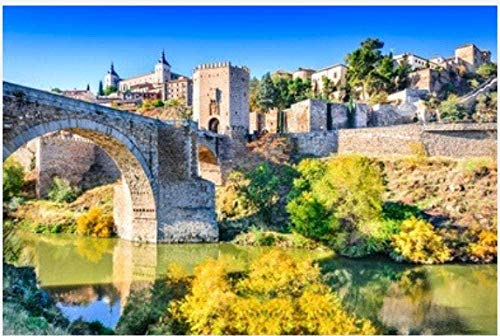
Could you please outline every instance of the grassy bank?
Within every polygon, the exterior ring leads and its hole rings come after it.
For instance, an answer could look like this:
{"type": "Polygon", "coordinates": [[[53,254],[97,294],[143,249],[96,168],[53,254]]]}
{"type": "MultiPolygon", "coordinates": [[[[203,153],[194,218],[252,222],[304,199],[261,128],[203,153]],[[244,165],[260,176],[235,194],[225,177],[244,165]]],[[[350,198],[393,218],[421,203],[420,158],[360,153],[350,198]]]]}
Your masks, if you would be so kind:
{"type": "Polygon", "coordinates": [[[45,199],[33,199],[27,200],[9,209],[6,215],[7,220],[11,222],[18,227],[37,233],[74,233],[78,230],[76,223],[78,218],[89,211],[92,208],[99,208],[104,215],[112,215],[113,203],[113,184],[93,188],[87,191],[82,194],[72,202],[56,202],[45,199]]]}

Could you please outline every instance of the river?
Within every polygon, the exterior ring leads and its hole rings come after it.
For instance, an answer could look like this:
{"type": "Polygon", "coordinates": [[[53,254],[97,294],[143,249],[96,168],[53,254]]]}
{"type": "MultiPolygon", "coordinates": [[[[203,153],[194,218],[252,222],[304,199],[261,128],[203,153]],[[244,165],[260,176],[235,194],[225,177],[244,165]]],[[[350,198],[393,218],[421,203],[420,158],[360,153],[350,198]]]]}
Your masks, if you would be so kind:
{"type": "MultiPolygon", "coordinates": [[[[40,287],[50,293],[65,316],[72,320],[82,318],[87,321],[98,320],[106,327],[114,328],[119,320],[130,293],[164,277],[171,263],[176,263],[191,273],[196,265],[208,258],[227,258],[233,270],[244,270],[250,262],[269,248],[242,247],[227,243],[212,244],[156,245],[133,243],[117,239],[99,239],[78,237],[66,235],[39,235],[18,231],[3,244],[10,248],[4,258],[17,266],[30,266],[35,268],[40,287]]],[[[361,317],[369,318],[387,333],[472,334],[497,334],[497,265],[474,265],[452,264],[432,266],[415,266],[399,264],[385,258],[351,259],[333,257],[328,254],[303,250],[288,250],[296,257],[313,257],[319,262],[326,281],[341,297],[345,308],[361,317]]]]}

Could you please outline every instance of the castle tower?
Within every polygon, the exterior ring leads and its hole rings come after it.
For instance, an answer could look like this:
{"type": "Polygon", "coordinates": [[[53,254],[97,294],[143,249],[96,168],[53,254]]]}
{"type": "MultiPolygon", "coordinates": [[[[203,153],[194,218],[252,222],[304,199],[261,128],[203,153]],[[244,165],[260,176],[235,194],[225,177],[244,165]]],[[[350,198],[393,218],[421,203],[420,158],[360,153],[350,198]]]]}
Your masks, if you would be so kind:
{"type": "Polygon", "coordinates": [[[167,60],[166,60],[164,51],[163,50],[160,58],[155,66],[155,72],[157,83],[164,83],[170,80],[171,80],[171,70],[170,72],[171,67],[167,60]]]}
{"type": "Polygon", "coordinates": [[[118,84],[120,80],[119,76],[115,71],[113,62],[112,61],[111,66],[104,78],[104,86],[105,88],[109,87],[118,88],[118,84]]]}
{"type": "Polygon", "coordinates": [[[234,136],[235,132],[241,135],[248,135],[249,123],[249,82],[250,76],[248,68],[232,66],[229,62],[220,62],[200,65],[193,70],[193,119],[198,122],[199,128],[209,130],[213,132],[234,136]]]}

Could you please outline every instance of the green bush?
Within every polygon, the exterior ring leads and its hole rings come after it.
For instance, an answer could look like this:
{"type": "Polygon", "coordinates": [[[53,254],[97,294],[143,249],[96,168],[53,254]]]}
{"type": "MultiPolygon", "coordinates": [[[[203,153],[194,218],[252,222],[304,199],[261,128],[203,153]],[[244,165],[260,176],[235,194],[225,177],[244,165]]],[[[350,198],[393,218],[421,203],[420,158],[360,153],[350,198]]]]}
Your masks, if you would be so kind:
{"type": "Polygon", "coordinates": [[[479,67],[478,68],[476,72],[479,75],[485,78],[488,78],[497,74],[497,64],[495,63],[489,62],[491,63],[487,63],[483,64],[479,67]]]}
{"type": "Polygon", "coordinates": [[[48,198],[52,201],[62,203],[64,202],[69,203],[73,201],[77,198],[79,193],[79,189],[75,187],[72,187],[68,181],[58,177],[54,177],[52,185],[48,193],[48,198]]]}
{"type": "Polygon", "coordinates": [[[19,196],[22,190],[24,183],[24,171],[21,165],[18,161],[13,158],[9,158],[4,162],[3,167],[3,196],[4,202],[8,201],[14,197],[19,196]]]}
{"type": "Polygon", "coordinates": [[[290,214],[290,218],[293,231],[294,231],[306,237],[318,240],[323,238],[332,228],[335,217],[316,199],[314,197],[311,192],[305,191],[300,195],[292,200],[287,204],[287,209],[290,214]]]}
{"type": "Polygon", "coordinates": [[[165,106],[164,102],[160,99],[155,99],[157,100],[153,100],[152,105],[154,107],[161,107],[165,106]]]}
{"type": "Polygon", "coordinates": [[[382,195],[385,190],[380,169],[377,165],[371,163],[368,158],[358,155],[340,155],[333,158],[328,162],[324,177],[312,186],[313,193],[320,202],[325,206],[327,210],[331,211],[337,219],[359,227],[362,223],[380,219],[382,211],[382,195]]]}
{"type": "Polygon", "coordinates": [[[383,215],[384,219],[389,220],[403,221],[412,217],[421,217],[421,210],[417,206],[411,205],[401,202],[387,202],[383,204],[383,215]]]}
{"type": "Polygon", "coordinates": [[[282,166],[273,165],[269,163],[263,163],[245,174],[245,178],[248,179],[249,183],[242,186],[241,191],[247,200],[256,208],[263,219],[268,224],[272,223],[274,210],[283,193],[279,191],[283,189],[288,189],[292,182],[295,175],[294,169],[286,165],[282,166]]]}
{"type": "Polygon", "coordinates": [[[440,103],[439,108],[438,108],[441,120],[446,121],[457,121],[464,120],[468,115],[468,111],[463,105],[459,104],[459,99],[457,95],[451,94],[447,99],[440,103]]]}
{"type": "Polygon", "coordinates": [[[485,94],[479,94],[477,98],[477,103],[475,107],[475,112],[473,116],[474,120],[478,122],[497,122],[497,92],[492,92],[485,94]]]}
{"type": "Polygon", "coordinates": [[[297,169],[301,175],[294,182],[287,206],[293,231],[309,238],[322,241],[342,254],[350,256],[359,256],[379,252],[385,249],[390,238],[391,226],[394,222],[382,220],[382,195],[385,189],[379,167],[371,162],[368,158],[357,155],[338,155],[325,163],[318,160],[314,161],[306,161],[298,165],[297,169]]]}

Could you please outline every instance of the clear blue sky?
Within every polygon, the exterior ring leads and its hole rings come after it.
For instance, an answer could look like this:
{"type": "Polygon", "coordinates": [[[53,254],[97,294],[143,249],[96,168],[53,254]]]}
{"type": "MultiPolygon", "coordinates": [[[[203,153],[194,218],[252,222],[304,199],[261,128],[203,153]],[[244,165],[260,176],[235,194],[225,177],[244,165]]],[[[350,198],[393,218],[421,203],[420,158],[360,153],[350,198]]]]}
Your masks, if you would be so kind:
{"type": "Polygon", "coordinates": [[[193,68],[200,63],[230,60],[233,64],[249,66],[252,76],[260,77],[266,72],[278,69],[293,70],[300,66],[318,68],[341,62],[346,54],[358,46],[359,42],[368,37],[377,37],[385,41],[385,50],[397,53],[412,52],[425,57],[436,55],[451,56],[456,46],[471,42],[483,49],[491,50],[495,61],[497,57],[497,7],[235,7],[43,7],[4,7],[4,80],[40,88],[84,88],[88,82],[94,91],[113,60],[120,77],[128,77],[152,70],[163,47],[175,72],[191,76],[193,68]]]}

